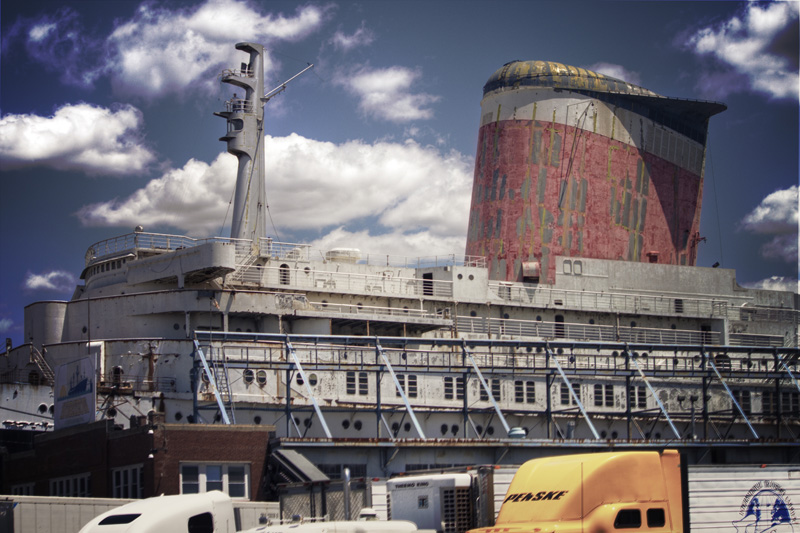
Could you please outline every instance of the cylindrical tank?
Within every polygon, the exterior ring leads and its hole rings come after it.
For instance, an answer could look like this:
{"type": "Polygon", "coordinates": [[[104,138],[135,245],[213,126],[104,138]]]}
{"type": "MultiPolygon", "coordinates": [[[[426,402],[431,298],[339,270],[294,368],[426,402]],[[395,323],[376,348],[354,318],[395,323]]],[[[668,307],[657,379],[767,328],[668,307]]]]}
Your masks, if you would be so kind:
{"type": "Polygon", "coordinates": [[[555,256],[565,256],[694,265],[696,260],[706,139],[709,117],[726,109],[724,104],[664,97],[641,87],[587,70],[546,61],[513,61],[495,72],[484,86],[466,254],[488,258],[492,280],[554,282],[555,256]]]}

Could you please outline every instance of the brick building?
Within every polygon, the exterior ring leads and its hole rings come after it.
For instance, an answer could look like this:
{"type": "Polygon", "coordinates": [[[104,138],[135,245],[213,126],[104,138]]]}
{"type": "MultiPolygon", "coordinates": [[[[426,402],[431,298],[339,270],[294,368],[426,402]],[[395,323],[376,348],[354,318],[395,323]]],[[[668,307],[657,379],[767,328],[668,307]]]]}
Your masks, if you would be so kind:
{"type": "Polygon", "coordinates": [[[161,494],[178,494],[222,490],[237,499],[258,501],[266,499],[263,478],[267,465],[270,438],[275,435],[273,426],[249,425],[218,425],[166,424],[156,417],[149,425],[143,416],[127,429],[121,429],[109,420],[37,435],[30,450],[2,454],[2,477],[0,491],[6,494],[52,496],[81,496],[127,498],[144,498],[161,494]]]}

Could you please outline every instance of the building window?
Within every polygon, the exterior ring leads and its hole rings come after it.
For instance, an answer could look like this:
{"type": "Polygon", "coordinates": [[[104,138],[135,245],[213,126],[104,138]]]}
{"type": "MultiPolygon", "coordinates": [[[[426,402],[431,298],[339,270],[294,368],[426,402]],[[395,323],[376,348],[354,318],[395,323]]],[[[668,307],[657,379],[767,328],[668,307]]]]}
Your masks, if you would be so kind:
{"type": "Polygon", "coordinates": [[[19,496],[31,496],[35,494],[35,483],[27,483],[23,484],[13,485],[11,488],[11,494],[19,496]]]}
{"type": "Polygon", "coordinates": [[[451,399],[464,400],[464,378],[460,377],[454,378],[450,376],[446,376],[444,379],[444,399],[451,399]]]}
{"type": "MultiPolygon", "coordinates": [[[[560,386],[560,401],[561,405],[577,405],[576,399],[570,394],[570,390],[566,383],[562,383],[560,386]]],[[[572,387],[578,400],[580,400],[581,393],[579,384],[573,383],[572,387]]]]}
{"type": "Polygon", "coordinates": [[[594,405],[598,407],[606,406],[607,407],[614,407],[613,385],[609,384],[594,384],[594,405]]]}
{"type": "Polygon", "coordinates": [[[368,395],[368,374],[365,372],[359,372],[359,395],[368,395]]]}
{"type": "Polygon", "coordinates": [[[355,372],[351,371],[346,372],[346,394],[352,395],[356,394],[356,381],[355,372]]]}
{"type": "Polygon", "coordinates": [[[518,380],[514,382],[514,401],[517,403],[528,403],[532,404],[535,403],[535,382],[531,381],[526,381],[518,380]]]}
{"type": "MultiPolygon", "coordinates": [[[[499,401],[502,399],[501,394],[501,383],[499,379],[493,379],[487,380],[487,384],[491,387],[491,392],[493,397],[495,401],[499,401]]],[[[488,395],[485,389],[481,384],[480,391],[480,401],[488,401],[489,399],[488,395]]]]}
{"type": "Polygon", "coordinates": [[[87,497],[91,496],[91,477],[89,473],[79,475],[50,479],[50,495],[61,497],[87,497]]]}
{"type": "Polygon", "coordinates": [[[228,494],[231,498],[244,499],[249,499],[249,485],[250,473],[248,464],[181,464],[181,494],[195,494],[218,490],[228,494]]]}
{"type": "Polygon", "coordinates": [[[646,396],[646,388],[643,386],[631,386],[629,390],[629,403],[630,407],[645,408],[647,407],[646,396]]]}
{"type": "Polygon", "coordinates": [[[520,380],[516,380],[514,383],[514,401],[517,403],[524,403],[524,382],[520,380]]]}
{"type": "MultiPolygon", "coordinates": [[[[737,403],[738,403],[745,415],[751,415],[751,394],[749,390],[738,390],[732,390],[733,397],[737,403]]],[[[733,414],[738,415],[738,411],[733,414]]]]}
{"type": "Polygon", "coordinates": [[[112,469],[112,497],[117,498],[127,498],[140,499],[143,495],[142,480],[143,482],[143,465],[139,465],[129,466],[121,468],[112,469]]]}
{"type": "Polygon", "coordinates": [[[417,375],[407,375],[407,381],[408,387],[407,391],[408,397],[416,398],[418,396],[417,375]]]}
{"type": "Polygon", "coordinates": [[[453,378],[447,375],[444,379],[444,398],[451,401],[454,397],[453,388],[453,378]]]}
{"type": "Polygon", "coordinates": [[[525,385],[526,387],[526,403],[532,404],[536,403],[535,390],[535,381],[526,381],[525,385]]]}

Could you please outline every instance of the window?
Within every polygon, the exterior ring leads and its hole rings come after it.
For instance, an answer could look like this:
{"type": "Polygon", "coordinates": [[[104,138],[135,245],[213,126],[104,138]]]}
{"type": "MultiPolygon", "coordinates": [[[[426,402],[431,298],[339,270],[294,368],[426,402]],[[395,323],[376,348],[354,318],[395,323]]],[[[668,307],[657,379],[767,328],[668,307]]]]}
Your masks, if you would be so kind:
{"type": "Polygon", "coordinates": [[[416,398],[418,395],[417,376],[412,374],[413,375],[408,375],[408,386],[407,393],[409,397],[416,398]]]}
{"type": "Polygon", "coordinates": [[[454,378],[450,376],[446,376],[444,379],[444,399],[451,399],[464,400],[464,378],[460,377],[454,378]]]}
{"type": "MultiPolygon", "coordinates": [[[[577,405],[574,397],[570,393],[569,388],[565,382],[560,385],[560,401],[561,405],[577,405]]],[[[579,384],[572,383],[572,387],[578,400],[580,400],[581,393],[579,384]]]]}
{"type": "Polygon", "coordinates": [[[27,496],[31,496],[35,494],[35,483],[24,483],[26,484],[13,485],[11,488],[11,495],[27,496]]]}
{"type": "Polygon", "coordinates": [[[359,372],[359,395],[368,395],[368,374],[365,372],[359,372]]]}
{"type": "Polygon", "coordinates": [[[535,381],[526,381],[526,403],[533,404],[536,402],[535,391],[535,381]]]}
{"type": "Polygon", "coordinates": [[[594,384],[594,405],[598,407],[606,406],[607,407],[614,407],[613,384],[594,384]]]}
{"type": "Polygon", "coordinates": [[[143,470],[142,464],[112,469],[112,497],[117,498],[132,498],[137,499],[142,498],[143,494],[142,490],[143,470]]]}
{"type": "Polygon", "coordinates": [[[646,510],[647,523],[648,527],[652,528],[657,527],[664,527],[666,523],[665,514],[664,509],[658,508],[650,509],[646,510]]]}
{"type": "Polygon", "coordinates": [[[346,394],[352,395],[356,395],[356,382],[358,385],[358,395],[368,395],[368,374],[365,372],[360,372],[348,371],[346,374],[346,394]]]}
{"type": "Polygon", "coordinates": [[[355,372],[349,370],[346,374],[346,394],[354,395],[356,392],[356,381],[355,372]]]}
{"type": "Polygon", "coordinates": [[[631,386],[629,390],[629,403],[630,407],[646,408],[647,404],[646,399],[646,390],[644,386],[631,386]]]}
{"type": "MultiPolygon", "coordinates": [[[[502,399],[501,394],[501,383],[499,379],[494,379],[487,380],[487,385],[491,386],[491,392],[493,397],[495,401],[499,401],[502,399]]],[[[480,401],[488,401],[489,399],[488,395],[485,389],[481,384],[480,391],[480,401]]]]}
{"type": "Polygon", "coordinates": [[[232,498],[249,499],[249,464],[181,464],[181,494],[195,494],[218,490],[228,494],[232,498]]]}
{"type": "Polygon", "coordinates": [[[248,368],[243,371],[243,379],[245,383],[249,385],[250,384],[254,381],[254,372],[253,370],[248,368]]]}
{"type": "Polygon", "coordinates": [[[281,285],[290,285],[290,267],[286,264],[282,264],[279,268],[279,276],[281,285]]]}
{"type": "Polygon", "coordinates": [[[532,381],[525,381],[519,380],[514,382],[515,403],[535,403],[535,383],[532,381]]]}
{"type": "Polygon", "coordinates": [[[524,403],[524,382],[520,380],[514,381],[514,401],[517,403],[524,403]]]}
{"type": "Polygon", "coordinates": [[[190,517],[188,521],[188,525],[187,529],[188,533],[214,533],[214,525],[213,516],[210,512],[206,512],[190,517]]]}
{"type": "Polygon", "coordinates": [[[267,374],[265,370],[258,370],[256,374],[256,379],[259,386],[263,386],[266,384],[267,380],[267,374]]]}
{"type": "Polygon", "coordinates": [[[90,482],[91,478],[89,472],[81,475],[50,479],[50,495],[62,497],[86,497],[91,496],[91,486],[90,482]]]}
{"type": "Polygon", "coordinates": [[[447,375],[444,379],[444,398],[451,401],[454,397],[453,390],[453,378],[447,375]]]}
{"type": "Polygon", "coordinates": [[[619,511],[615,519],[614,527],[617,529],[640,528],[641,526],[641,512],[637,509],[624,509],[619,511]]]}
{"type": "MultiPolygon", "coordinates": [[[[732,390],[733,397],[741,408],[745,415],[751,414],[751,394],[749,390],[738,390],[732,390]]],[[[738,410],[736,410],[735,415],[738,415],[738,410]]],[[[732,408],[736,408],[732,406],[732,408]]]]}

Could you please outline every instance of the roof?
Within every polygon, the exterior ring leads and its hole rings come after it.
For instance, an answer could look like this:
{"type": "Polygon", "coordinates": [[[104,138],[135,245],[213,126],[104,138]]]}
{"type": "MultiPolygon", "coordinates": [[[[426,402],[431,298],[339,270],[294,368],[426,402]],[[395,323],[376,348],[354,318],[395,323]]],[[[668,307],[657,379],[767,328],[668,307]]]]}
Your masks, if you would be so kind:
{"type": "Polygon", "coordinates": [[[484,95],[497,89],[504,88],[514,88],[525,86],[586,90],[604,92],[657,97],[660,95],[642,87],[602,74],[585,69],[554,62],[533,60],[534,61],[521,61],[517,60],[505,64],[492,75],[484,86],[484,95]]]}

